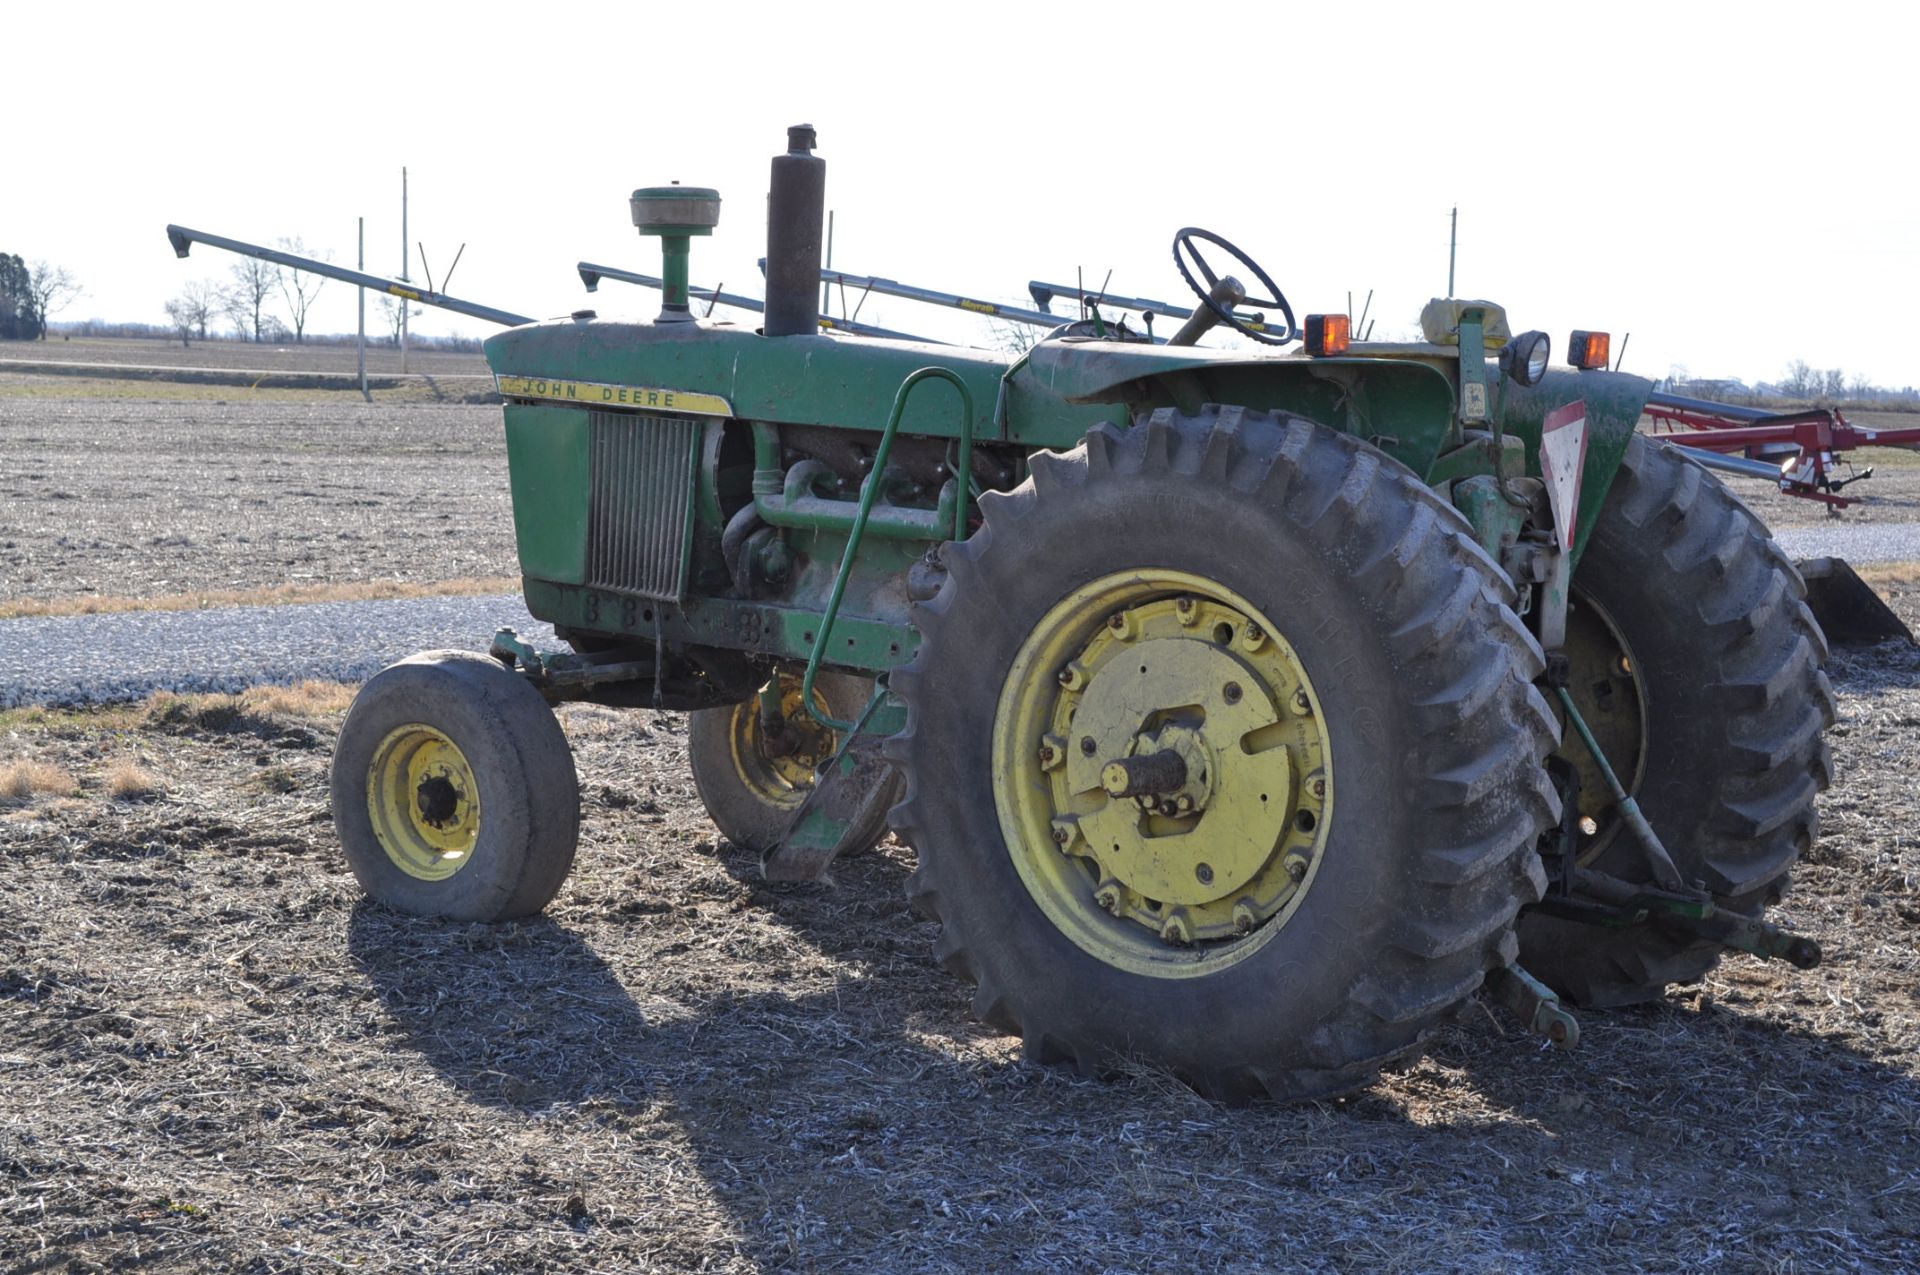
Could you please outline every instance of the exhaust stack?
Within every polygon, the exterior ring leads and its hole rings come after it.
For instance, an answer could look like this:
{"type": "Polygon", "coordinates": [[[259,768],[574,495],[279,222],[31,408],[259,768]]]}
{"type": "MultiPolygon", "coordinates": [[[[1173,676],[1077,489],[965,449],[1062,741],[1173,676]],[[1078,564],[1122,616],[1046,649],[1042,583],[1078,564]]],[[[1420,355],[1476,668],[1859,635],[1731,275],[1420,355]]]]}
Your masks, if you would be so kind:
{"type": "Polygon", "coordinates": [[[787,153],[773,157],[768,212],[768,242],[764,334],[769,337],[816,334],[818,330],[824,211],[825,161],[812,153],[817,135],[810,123],[789,127],[787,153]]]}

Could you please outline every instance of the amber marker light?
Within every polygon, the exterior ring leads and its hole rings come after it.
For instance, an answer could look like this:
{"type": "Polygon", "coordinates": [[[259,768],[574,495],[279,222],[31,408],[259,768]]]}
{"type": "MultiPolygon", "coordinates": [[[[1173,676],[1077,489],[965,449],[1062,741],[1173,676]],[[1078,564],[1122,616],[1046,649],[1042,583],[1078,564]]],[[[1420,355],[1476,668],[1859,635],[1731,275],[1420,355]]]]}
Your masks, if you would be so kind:
{"type": "Polygon", "coordinates": [[[1571,366],[1585,370],[1606,370],[1610,355],[1610,337],[1608,333],[1575,330],[1570,336],[1568,362],[1571,366]]]}
{"type": "Polygon", "coordinates": [[[1317,357],[1333,356],[1346,353],[1350,345],[1351,320],[1346,314],[1308,315],[1305,322],[1305,349],[1309,355],[1317,357]]]}

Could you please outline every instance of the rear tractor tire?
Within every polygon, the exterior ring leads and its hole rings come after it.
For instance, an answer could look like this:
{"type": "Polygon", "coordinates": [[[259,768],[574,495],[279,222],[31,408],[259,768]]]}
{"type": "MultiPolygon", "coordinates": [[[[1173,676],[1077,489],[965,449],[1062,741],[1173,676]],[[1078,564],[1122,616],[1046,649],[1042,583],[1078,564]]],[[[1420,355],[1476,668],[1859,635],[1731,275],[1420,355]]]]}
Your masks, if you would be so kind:
{"type": "MultiPolygon", "coordinates": [[[[1836,715],[1832,692],[1823,671],[1827,642],[1804,600],[1804,582],[1763,524],[1707,471],[1657,440],[1635,436],[1631,442],[1573,579],[1568,629],[1569,691],[1685,879],[1705,885],[1720,905],[1753,917],[1783,896],[1791,866],[1808,849],[1816,832],[1815,797],[1830,782],[1830,760],[1823,734],[1836,715]]],[[[1535,913],[1521,919],[1522,965],[1574,1004],[1598,1008],[1659,999],[1669,984],[1696,982],[1716,965],[1720,946],[1657,923],[1625,929],[1590,926],[1535,913]]],[[[1609,800],[1584,750],[1570,731],[1562,754],[1581,771],[1582,865],[1642,884],[1651,877],[1628,830],[1606,812],[1609,800]]]]}
{"type": "Polygon", "coordinates": [[[357,694],[341,730],[330,775],[333,817],[349,866],[371,899],[409,914],[472,921],[496,921],[533,915],[554,897],[571,869],[579,833],[579,790],[569,746],[552,711],[533,687],[493,659],[461,651],[432,651],[411,657],[378,673],[357,694]]]}
{"type": "Polygon", "coordinates": [[[1365,1085],[1381,1065],[1417,1052],[1426,1031],[1515,953],[1514,916],[1543,886],[1535,840],[1560,809],[1542,762],[1556,742],[1554,717],[1532,684],[1544,661],[1512,609],[1511,583],[1470,539],[1460,516],[1380,450],[1300,418],[1216,407],[1192,417],[1163,410],[1128,431],[1102,425],[1071,453],[1035,455],[1027,483],[981,500],[982,529],[944,552],[946,581],[914,614],[924,644],[890,684],[908,706],[908,725],[885,746],[908,785],[893,826],[919,853],[909,892],[941,925],[939,961],[976,984],[975,1014],[1024,1038],[1027,1056],[1099,1073],[1134,1059],[1168,1070],[1214,1098],[1310,1099],[1365,1085]]]}
{"type": "MultiPolygon", "coordinates": [[[[804,706],[801,674],[783,671],[774,676],[780,698],[780,716],[772,731],[766,730],[759,697],[728,706],[692,712],[689,724],[689,761],[696,788],[714,825],[730,843],[763,856],[777,846],[812,788],[815,769],[831,759],[844,737],[815,720],[804,706]]],[[[815,679],[814,701],[828,716],[841,721],[858,721],[874,690],[872,680],[842,673],[820,673],[815,679]]],[[[864,804],[873,814],[848,838],[849,854],[870,848],[887,834],[886,815],[896,793],[864,804]]],[[[890,775],[882,781],[897,789],[897,781],[890,775]]]]}

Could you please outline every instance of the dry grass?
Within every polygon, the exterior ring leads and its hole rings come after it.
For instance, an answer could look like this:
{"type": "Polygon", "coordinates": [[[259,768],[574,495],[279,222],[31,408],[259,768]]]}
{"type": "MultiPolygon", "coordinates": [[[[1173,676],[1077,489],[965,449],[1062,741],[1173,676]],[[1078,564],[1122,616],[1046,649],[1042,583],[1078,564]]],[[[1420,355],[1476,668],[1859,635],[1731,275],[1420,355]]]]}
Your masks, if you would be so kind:
{"type": "Polygon", "coordinates": [[[261,685],[236,694],[157,692],[140,701],[81,708],[34,705],[0,711],[0,729],[22,736],[40,735],[76,739],[208,723],[224,724],[242,720],[286,719],[301,723],[344,712],[359,688],[357,684],[311,679],[287,686],[261,685]]]}
{"type": "Polygon", "coordinates": [[[521,583],[517,577],[489,576],[425,582],[388,581],[351,581],[338,583],[288,584],[250,589],[222,589],[148,597],[126,596],[95,596],[0,599],[0,619],[82,615],[144,611],[188,611],[219,607],[268,606],[302,603],[381,600],[441,596],[479,596],[518,592],[521,583]]]}
{"type": "Polygon", "coordinates": [[[288,686],[263,686],[250,688],[237,696],[211,696],[211,700],[236,700],[242,708],[259,714],[310,718],[346,711],[359,687],[340,682],[310,679],[288,686]]]}
{"type": "Polygon", "coordinates": [[[160,787],[153,775],[133,760],[125,759],[115,763],[106,771],[102,783],[103,790],[110,799],[118,801],[137,801],[156,795],[160,787]]]}
{"type": "Polygon", "coordinates": [[[68,773],[59,767],[42,761],[29,759],[16,761],[0,769],[0,804],[20,805],[42,796],[63,797],[73,795],[77,790],[77,785],[68,773]]]}
{"type": "Polygon", "coordinates": [[[1920,585],[1920,561],[1892,562],[1851,564],[1856,573],[1863,581],[1883,591],[1889,588],[1906,588],[1920,585]]]}

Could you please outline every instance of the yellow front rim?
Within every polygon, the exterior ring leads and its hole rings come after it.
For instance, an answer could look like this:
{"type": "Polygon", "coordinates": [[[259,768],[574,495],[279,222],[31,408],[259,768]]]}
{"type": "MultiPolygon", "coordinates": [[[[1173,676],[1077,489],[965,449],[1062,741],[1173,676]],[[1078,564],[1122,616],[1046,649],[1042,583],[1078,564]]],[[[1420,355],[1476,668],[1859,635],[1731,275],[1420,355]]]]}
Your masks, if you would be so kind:
{"type": "Polygon", "coordinates": [[[375,837],[392,862],[409,876],[428,881],[446,880],[470,863],[480,827],[481,799],[478,784],[466,757],[449,736],[434,727],[416,723],[400,726],[386,735],[374,752],[368,775],[368,806],[375,837]]]}
{"type": "Polygon", "coordinates": [[[1112,574],[1073,591],[1041,619],[1018,652],[998,700],[993,739],[993,765],[1000,826],[1021,879],[1047,917],[1078,946],[1111,966],[1157,977],[1203,976],[1243,959],[1270,940],[1297,910],[1319,871],[1332,812],[1332,760],[1321,703],[1296,652],[1270,618],[1227,587],[1188,572],[1150,570],[1112,574]]]}
{"type": "MultiPolygon", "coordinates": [[[[832,757],[838,741],[834,732],[818,723],[806,710],[801,676],[782,672],[761,694],[777,693],[779,707],[775,731],[770,734],[763,719],[769,716],[760,696],[733,706],[728,735],[731,759],[743,787],[771,806],[798,808],[813,782],[816,768],[832,757]]],[[[828,703],[816,685],[813,699],[822,712],[830,713],[828,703]]]]}

